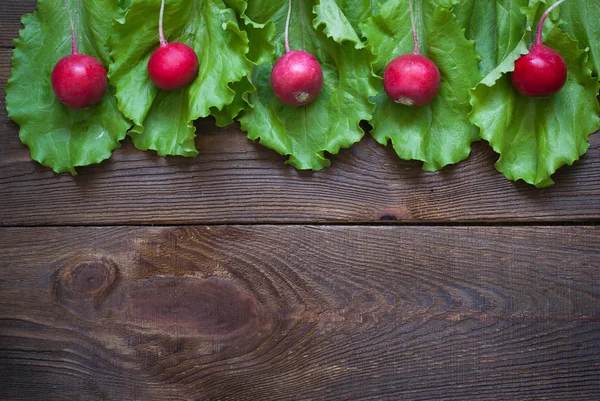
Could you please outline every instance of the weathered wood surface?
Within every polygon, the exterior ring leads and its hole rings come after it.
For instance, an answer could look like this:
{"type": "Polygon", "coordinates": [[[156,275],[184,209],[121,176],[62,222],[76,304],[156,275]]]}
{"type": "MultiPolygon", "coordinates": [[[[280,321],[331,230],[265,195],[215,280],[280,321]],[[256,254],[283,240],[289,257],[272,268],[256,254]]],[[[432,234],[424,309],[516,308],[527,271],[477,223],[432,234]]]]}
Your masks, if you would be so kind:
{"type": "Polygon", "coordinates": [[[365,222],[394,219],[407,222],[566,222],[600,222],[600,135],[592,136],[590,152],[572,167],[563,168],[555,177],[559,185],[543,191],[505,180],[492,166],[497,156],[484,143],[476,144],[470,160],[435,174],[420,172],[418,163],[402,161],[368,137],[361,143],[332,157],[334,167],[318,173],[303,173],[284,165],[285,158],[247,140],[237,126],[218,130],[210,120],[198,121],[200,155],[197,159],[162,158],[135,150],[127,140],[110,161],[81,170],[79,177],[58,176],[31,161],[28,150],[18,141],[18,128],[6,118],[3,89],[9,75],[12,41],[20,28],[20,15],[33,10],[36,0],[2,0],[0,6],[0,227],[0,282],[0,401],[145,401],[428,400],[600,400],[600,226],[498,227],[285,226],[289,223],[365,222]],[[80,227],[80,226],[182,224],[186,227],[80,227]],[[276,223],[272,225],[198,226],[194,225],[276,223]]]}
{"type": "Polygon", "coordinates": [[[392,151],[379,145],[367,136],[361,143],[333,158],[333,167],[318,173],[299,172],[284,164],[285,159],[260,145],[251,143],[236,126],[218,130],[208,119],[198,123],[200,134],[196,143],[201,153],[196,159],[160,158],[149,152],[136,151],[129,142],[114,154],[112,160],[81,170],[79,176],[57,175],[30,160],[29,151],[19,142],[17,126],[6,119],[3,101],[0,105],[0,132],[3,142],[0,152],[0,225],[9,226],[30,225],[182,224],[304,222],[357,222],[393,219],[407,222],[486,221],[600,221],[600,135],[591,136],[591,150],[576,166],[564,168],[556,174],[557,186],[542,190],[520,183],[510,183],[492,167],[496,156],[484,143],[475,145],[473,155],[467,161],[434,174],[421,171],[417,163],[399,160],[392,151]]]}
{"type": "Polygon", "coordinates": [[[13,39],[17,37],[21,26],[20,20],[22,15],[28,13],[33,12],[35,8],[36,0],[2,0],[0,3],[0,48],[8,48],[12,47],[13,39]]]}
{"type": "Polygon", "coordinates": [[[312,400],[600,400],[600,227],[448,227],[223,226],[174,228],[6,228],[0,230],[0,398],[4,400],[46,400],[259,401],[312,400]]]}
{"type": "MultiPolygon", "coordinates": [[[[199,135],[197,142],[200,154],[196,159],[160,158],[150,152],[138,152],[129,142],[109,160],[100,165],[82,169],[78,178],[65,175],[57,177],[49,170],[31,161],[28,150],[18,140],[18,127],[6,118],[3,89],[0,104],[0,226],[159,224],[269,223],[360,222],[393,219],[408,222],[486,222],[600,221],[600,135],[592,136],[589,153],[572,167],[565,167],[556,174],[557,186],[540,191],[523,183],[512,184],[492,167],[498,156],[484,143],[476,144],[469,160],[433,174],[420,171],[420,163],[400,161],[391,148],[384,148],[367,136],[363,142],[332,157],[333,167],[318,173],[300,172],[284,164],[285,158],[248,140],[237,126],[219,130],[209,119],[198,123],[199,135]]],[[[10,37],[17,35],[20,15],[33,10],[35,1],[0,1],[0,37],[5,48],[0,50],[0,84],[4,85],[10,73],[10,37]]]]}
{"type": "Polygon", "coordinates": [[[478,144],[469,160],[435,174],[422,172],[417,164],[399,160],[390,149],[385,149],[368,137],[361,143],[333,158],[333,167],[318,173],[303,173],[283,164],[286,159],[259,145],[250,143],[236,127],[217,129],[209,120],[198,123],[202,133],[196,142],[201,154],[196,159],[160,158],[150,153],[137,151],[128,143],[114,154],[112,159],[99,165],[83,169],[77,177],[59,176],[31,161],[28,150],[18,142],[17,128],[7,121],[0,123],[1,137],[5,139],[0,155],[0,226],[74,225],[262,223],[360,222],[393,219],[405,222],[493,222],[600,221],[600,135],[592,136],[590,152],[574,167],[566,168],[556,174],[557,186],[539,191],[522,183],[514,184],[495,171],[493,164],[496,157],[487,145],[478,144]]]}

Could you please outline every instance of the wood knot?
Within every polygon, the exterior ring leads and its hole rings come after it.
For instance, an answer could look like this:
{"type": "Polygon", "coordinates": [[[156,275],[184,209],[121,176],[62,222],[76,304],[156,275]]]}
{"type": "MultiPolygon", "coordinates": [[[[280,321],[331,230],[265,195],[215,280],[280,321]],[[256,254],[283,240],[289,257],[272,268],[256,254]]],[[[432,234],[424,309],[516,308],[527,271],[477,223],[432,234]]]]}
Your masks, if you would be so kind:
{"type": "Polygon", "coordinates": [[[92,262],[86,262],[76,267],[69,276],[71,289],[75,292],[84,295],[95,296],[100,295],[107,290],[114,281],[116,277],[117,267],[112,263],[107,263],[104,261],[96,261],[92,262]]]}
{"type": "Polygon", "coordinates": [[[411,219],[414,213],[409,210],[407,206],[397,206],[393,207],[389,207],[381,210],[376,211],[374,217],[381,221],[400,221],[404,220],[411,219]]]}
{"type": "Polygon", "coordinates": [[[105,298],[110,291],[118,276],[118,268],[115,263],[105,258],[101,258],[96,260],[83,262],[76,265],[65,268],[59,276],[57,284],[57,294],[59,298],[64,301],[86,298],[105,298]]]}

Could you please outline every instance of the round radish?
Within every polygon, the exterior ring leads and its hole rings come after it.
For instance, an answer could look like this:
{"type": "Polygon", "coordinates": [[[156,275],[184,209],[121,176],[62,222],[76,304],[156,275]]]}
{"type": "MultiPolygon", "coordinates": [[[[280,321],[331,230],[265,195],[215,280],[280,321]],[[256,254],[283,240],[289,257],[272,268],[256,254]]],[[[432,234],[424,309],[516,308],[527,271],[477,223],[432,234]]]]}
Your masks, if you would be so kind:
{"type": "Polygon", "coordinates": [[[157,87],[163,90],[170,91],[179,89],[188,85],[197,77],[199,68],[198,57],[194,50],[187,45],[179,42],[167,43],[164,34],[163,25],[164,7],[166,3],[162,0],[161,5],[159,21],[159,28],[160,46],[151,56],[148,63],[148,72],[151,79],[157,87]]]}
{"type": "Polygon", "coordinates": [[[541,44],[537,44],[532,47],[528,53],[517,60],[512,77],[513,86],[522,95],[530,97],[548,97],[558,92],[565,84],[567,77],[567,70],[565,62],[559,54],[552,49],[541,44]]]}
{"type": "Polygon", "coordinates": [[[182,43],[174,42],[160,46],[152,55],[148,63],[148,72],[151,79],[158,88],[168,91],[175,90],[184,87],[193,81],[197,77],[199,67],[198,58],[193,49],[182,43]]]}
{"type": "Polygon", "coordinates": [[[394,59],[386,66],[383,76],[383,84],[387,95],[395,102],[407,106],[423,106],[429,104],[436,96],[440,88],[440,71],[434,62],[420,53],[413,8],[413,1],[409,1],[414,48],[413,54],[405,54],[394,59]]]}
{"type": "Polygon", "coordinates": [[[384,88],[387,94],[394,102],[408,106],[423,106],[431,102],[436,96],[440,88],[440,73],[437,67],[431,60],[424,56],[419,54],[407,54],[398,57],[391,61],[386,68],[383,76],[384,88]]]}
{"type": "Polygon", "coordinates": [[[90,56],[75,53],[63,58],[57,63],[52,72],[51,79],[53,90],[60,101],[67,106],[75,109],[86,108],[90,107],[98,103],[104,98],[108,85],[107,73],[102,64],[96,59],[90,56]]]}
{"type": "Polygon", "coordinates": [[[103,65],[95,58],[87,55],[79,54],[77,46],[72,15],[66,0],[63,3],[68,12],[70,22],[72,46],[72,54],[61,59],[59,61],[52,70],[51,79],[52,88],[60,102],[71,108],[77,109],[88,108],[97,104],[104,98],[108,85],[107,73],[103,65]]]}
{"type": "Polygon", "coordinates": [[[558,92],[565,84],[567,77],[567,68],[564,60],[556,51],[542,44],[542,31],[545,20],[552,10],[565,0],[561,0],[548,9],[543,15],[539,23],[536,38],[534,45],[530,48],[529,52],[518,59],[515,64],[515,69],[511,75],[513,86],[521,95],[529,97],[548,97],[558,92]]]}
{"type": "Polygon", "coordinates": [[[282,102],[289,105],[298,106],[305,105],[315,100],[321,91],[323,84],[323,75],[321,67],[317,60],[309,53],[302,51],[295,50],[285,54],[275,64],[271,74],[271,84],[275,94],[282,102]]]}
{"type": "Polygon", "coordinates": [[[289,6],[285,32],[285,45],[286,53],[276,61],[271,74],[271,85],[275,94],[283,103],[293,106],[302,106],[310,103],[316,99],[322,90],[323,82],[323,74],[321,66],[315,57],[308,52],[297,50],[292,51],[289,44],[289,29],[292,5],[292,1],[289,0],[289,6]]]}

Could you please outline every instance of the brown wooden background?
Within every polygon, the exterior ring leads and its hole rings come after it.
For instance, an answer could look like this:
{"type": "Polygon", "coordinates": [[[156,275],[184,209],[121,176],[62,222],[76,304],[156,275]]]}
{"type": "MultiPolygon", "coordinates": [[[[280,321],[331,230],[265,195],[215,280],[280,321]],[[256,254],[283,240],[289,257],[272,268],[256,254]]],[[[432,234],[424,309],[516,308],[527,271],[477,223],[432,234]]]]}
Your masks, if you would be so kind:
{"type": "Polygon", "coordinates": [[[12,38],[17,37],[21,15],[34,9],[34,1],[2,0],[0,4],[0,299],[0,400],[83,401],[485,400],[600,400],[600,135],[593,136],[587,156],[556,174],[557,186],[542,190],[510,182],[494,170],[495,155],[485,143],[476,144],[469,160],[434,174],[422,172],[418,163],[402,161],[369,138],[332,158],[333,168],[317,173],[299,172],[284,164],[285,158],[248,141],[237,126],[218,130],[210,120],[198,122],[200,155],[196,159],[166,158],[136,151],[128,141],[108,162],[81,170],[79,176],[57,175],[33,162],[18,138],[18,127],[6,118],[3,87],[9,75],[12,38]]]}

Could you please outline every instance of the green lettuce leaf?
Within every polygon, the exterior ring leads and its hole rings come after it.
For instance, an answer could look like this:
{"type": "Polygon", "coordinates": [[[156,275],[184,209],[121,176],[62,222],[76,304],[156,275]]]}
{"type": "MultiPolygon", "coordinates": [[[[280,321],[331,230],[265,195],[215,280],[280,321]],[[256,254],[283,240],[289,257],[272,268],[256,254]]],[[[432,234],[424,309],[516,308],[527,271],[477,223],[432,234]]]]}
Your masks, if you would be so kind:
{"type": "Polygon", "coordinates": [[[346,40],[354,43],[357,50],[365,47],[350,21],[338,5],[335,0],[320,0],[320,3],[315,6],[314,9],[316,16],[314,23],[315,28],[323,27],[323,32],[330,38],[339,43],[341,43],[346,40]],[[337,23],[330,23],[334,21],[337,23]]]}
{"type": "Polygon", "coordinates": [[[559,52],[567,64],[569,73],[566,85],[560,92],[547,99],[534,99],[521,96],[513,89],[509,73],[513,71],[515,61],[527,51],[527,44],[533,40],[532,28],[548,5],[538,1],[530,1],[529,6],[521,9],[527,17],[527,21],[514,17],[511,22],[513,30],[524,36],[517,45],[506,40],[497,42],[498,53],[507,55],[472,92],[473,110],[469,118],[481,129],[481,135],[500,156],[495,167],[509,179],[515,181],[520,179],[538,187],[546,187],[554,184],[551,175],[564,164],[570,165],[587,151],[589,135],[600,127],[598,115],[600,108],[596,99],[599,88],[597,80],[593,78],[587,53],[577,48],[577,44],[548,20],[544,30],[545,44],[559,52]]]}
{"type": "Polygon", "coordinates": [[[568,0],[559,6],[560,17],[562,21],[560,25],[561,29],[579,42],[579,47],[584,48],[588,47],[590,54],[590,60],[596,76],[600,77],[600,3],[596,0],[568,0]]]}
{"type": "MultiPolygon", "coordinates": [[[[256,65],[262,65],[275,60],[275,46],[272,42],[276,28],[273,22],[269,20],[262,24],[254,21],[246,15],[247,2],[242,0],[226,0],[226,4],[235,10],[238,16],[238,19],[242,21],[242,29],[248,34],[249,44],[249,49],[246,57],[256,65]]],[[[256,92],[256,88],[251,81],[252,72],[240,81],[231,85],[236,94],[232,103],[219,110],[213,107],[210,114],[216,119],[217,126],[222,127],[227,126],[234,123],[234,119],[243,111],[251,107],[249,96],[252,93],[256,92]]]]}
{"type": "Polygon", "coordinates": [[[264,23],[258,23],[250,18],[246,13],[248,5],[247,0],[225,0],[226,5],[235,10],[241,22],[242,29],[248,34],[249,42],[249,50],[247,54],[248,59],[257,65],[264,64],[273,60],[274,56],[275,46],[271,41],[275,34],[275,26],[271,20],[264,23]]]}
{"type": "MultiPolygon", "coordinates": [[[[198,78],[187,87],[173,92],[160,91],[151,81],[147,72],[147,63],[154,50],[159,47],[158,34],[158,19],[161,0],[132,0],[124,18],[115,21],[111,38],[113,62],[110,69],[110,81],[116,87],[120,110],[136,124],[130,134],[137,149],[157,151],[159,155],[195,156],[197,152],[194,144],[195,130],[193,120],[211,115],[211,109],[221,111],[220,118],[232,120],[237,112],[236,107],[225,108],[234,101],[236,93],[232,86],[245,78],[251,71],[252,63],[246,56],[249,50],[247,33],[241,29],[235,10],[227,6],[224,0],[172,0],[166,3],[164,23],[165,35],[168,41],[185,43],[193,48],[199,56],[200,65],[198,78]]],[[[238,1],[235,8],[240,8],[244,5],[238,1]]]]}
{"type": "Polygon", "coordinates": [[[521,8],[528,6],[529,0],[461,0],[454,8],[455,14],[465,30],[466,37],[475,41],[476,51],[481,58],[480,71],[486,76],[499,65],[501,61],[506,59],[509,55],[520,43],[523,38],[523,28],[514,30],[514,25],[524,27],[526,23],[526,16],[521,12],[521,8]]]}
{"type": "MultiPolygon", "coordinates": [[[[373,128],[372,135],[380,144],[387,145],[390,140],[396,152],[403,159],[424,161],[423,170],[436,171],[447,165],[464,160],[469,156],[472,142],[479,140],[478,129],[467,118],[471,109],[469,91],[482,78],[478,68],[478,61],[473,42],[466,39],[458,21],[449,9],[440,7],[440,2],[425,0],[416,0],[414,4],[416,25],[420,41],[420,50],[438,66],[442,77],[440,93],[428,106],[416,108],[396,104],[387,97],[380,82],[376,111],[371,122],[373,128]]],[[[381,76],[386,65],[395,57],[412,52],[413,44],[408,0],[388,0],[381,8],[380,13],[360,25],[376,57],[374,67],[375,73],[381,76]]]]}
{"type": "MultiPolygon", "coordinates": [[[[299,169],[318,170],[331,165],[324,152],[335,154],[342,148],[348,147],[361,139],[364,133],[359,126],[360,120],[369,120],[374,107],[368,98],[376,94],[374,87],[375,83],[370,71],[371,55],[366,48],[360,49],[360,40],[354,30],[348,28],[348,19],[325,19],[321,13],[326,12],[344,16],[339,10],[335,10],[335,3],[328,1],[326,9],[314,7],[324,4],[315,0],[293,1],[293,15],[290,30],[290,40],[292,49],[301,49],[312,53],[322,65],[325,83],[322,92],[316,101],[306,106],[296,108],[284,105],[275,96],[270,85],[271,63],[257,67],[252,74],[252,80],[258,91],[250,94],[249,100],[253,107],[240,116],[242,128],[252,140],[260,140],[260,143],[284,155],[290,155],[288,162],[299,169]],[[337,40],[329,39],[324,30],[337,40]]],[[[254,22],[265,24],[271,19],[277,28],[276,53],[278,57],[284,54],[283,35],[288,6],[287,1],[273,0],[254,0],[249,2],[246,14],[254,22]]]]}
{"type": "Polygon", "coordinates": [[[234,123],[234,118],[238,116],[242,112],[246,110],[251,106],[249,98],[250,94],[256,92],[256,88],[250,80],[250,77],[244,77],[242,80],[232,85],[232,89],[237,93],[232,103],[219,110],[215,108],[211,108],[211,115],[215,118],[217,127],[225,127],[234,123]]]}
{"type": "Polygon", "coordinates": [[[351,0],[349,1],[338,1],[337,4],[344,14],[344,15],[353,27],[359,32],[359,24],[363,21],[380,12],[380,5],[384,1],[370,0],[351,0]]]}
{"type": "MultiPolygon", "coordinates": [[[[110,157],[113,150],[120,146],[119,142],[125,137],[130,125],[118,109],[113,89],[109,89],[105,99],[99,104],[87,110],[75,110],[62,105],[55,96],[51,84],[51,72],[57,62],[63,57],[71,54],[71,42],[69,17],[62,1],[39,0],[36,11],[22,18],[24,26],[14,44],[12,74],[6,86],[7,111],[10,118],[20,125],[20,137],[23,143],[29,147],[33,159],[59,173],[68,172],[76,175],[76,167],[98,163],[110,157]]],[[[68,5],[73,14],[78,43],[79,52],[96,57],[107,67],[110,61],[107,43],[111,27],[111,22],[118,10],[118,4],[111,0],[69,0],[68,5]]]]}

